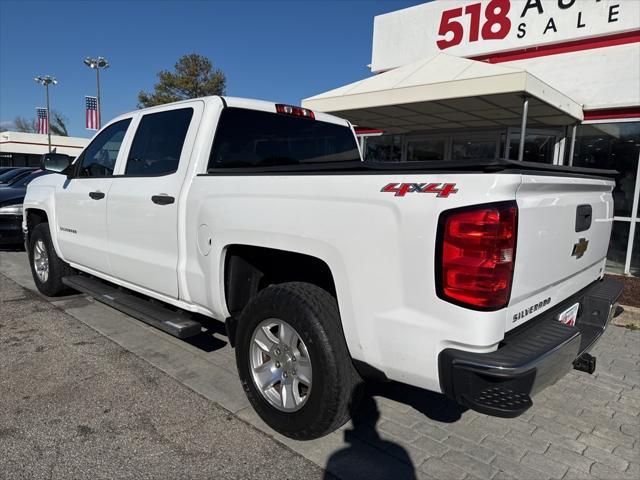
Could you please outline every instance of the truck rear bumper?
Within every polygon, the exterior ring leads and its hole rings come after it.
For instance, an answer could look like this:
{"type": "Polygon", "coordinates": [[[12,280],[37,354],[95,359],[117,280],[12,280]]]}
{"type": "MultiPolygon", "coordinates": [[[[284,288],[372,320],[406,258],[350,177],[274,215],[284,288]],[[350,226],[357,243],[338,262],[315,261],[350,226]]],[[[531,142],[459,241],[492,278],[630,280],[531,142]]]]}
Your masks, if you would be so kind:
{"type": "Polygon", "coordinates": [[[488,353],[478,353],[449,348],[442,351],[438,359],[441,388],[445,395],[460,404],[485,414],[503,417],[514,417],[520,415],[532,405],[531,395],[554,383],[573,368],[575,361],[590,349],[603,333],[615,311],[616,303],[622,292],[622,284],[614,280],[606,279],[592,284],[536,318],[508,333],[496,351],[488,353]],[[575,326],[567,326],[557,320],[558,315],[576,303],[580,304],[575,326]]]}

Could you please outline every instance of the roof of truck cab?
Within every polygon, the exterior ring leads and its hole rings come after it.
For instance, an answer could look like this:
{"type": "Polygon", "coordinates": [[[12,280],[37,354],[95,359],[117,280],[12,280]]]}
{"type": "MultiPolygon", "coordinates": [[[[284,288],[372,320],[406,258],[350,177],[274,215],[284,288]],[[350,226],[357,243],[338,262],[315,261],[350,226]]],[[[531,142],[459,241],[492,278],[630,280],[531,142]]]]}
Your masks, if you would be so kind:
{"type": "MultiPolygon", "coordinates": [[[[169,107],[184,105],[197,101],[201,101],[207,104],[212,104],[219,105],[222,100],[225,107],[241,108],[276,113],[275,107],[279,102],[273,102],[255,99],[225,96],[209,96],[190,99],[159,105],[125,113],[112,119],[109,124],[129,117],[136,113],[140,113],[144,114],[169,107]]],[[[351,125],[348,121],[339,117],[326,113],[313,111],[316,120],[340,125],[350,127],[351,125]]]]}
{"type": "MultiPolygon", "coordinates": [[[[255,99],[226,96],[222,97],[226,103],[226,106],[231,107],[265,111],[275,113],[275,105],[282,102],[273,102],[255,99]]],[[[314,111],[315,120],[346,126],[350,126],[350,123],[344,119],[327,113],[314,111]]]]}

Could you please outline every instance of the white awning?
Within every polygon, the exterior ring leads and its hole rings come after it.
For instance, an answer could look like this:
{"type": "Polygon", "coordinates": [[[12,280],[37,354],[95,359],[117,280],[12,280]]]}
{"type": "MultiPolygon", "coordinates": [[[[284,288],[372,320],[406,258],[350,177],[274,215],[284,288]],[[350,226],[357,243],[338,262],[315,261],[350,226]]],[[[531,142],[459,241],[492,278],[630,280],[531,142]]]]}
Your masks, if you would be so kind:
{"type": "Polygon", "coordinates": [[[528,125],[567,125],[583,119],[582,106],[525,70],[440,54],[433,57],[415,62],[303,100],[302,107],[329,113],[346,118],[356,125],[363,125],[394,133],[438,129],[504,126],[520,124],[524,98],[529,98],[528,125]]]}

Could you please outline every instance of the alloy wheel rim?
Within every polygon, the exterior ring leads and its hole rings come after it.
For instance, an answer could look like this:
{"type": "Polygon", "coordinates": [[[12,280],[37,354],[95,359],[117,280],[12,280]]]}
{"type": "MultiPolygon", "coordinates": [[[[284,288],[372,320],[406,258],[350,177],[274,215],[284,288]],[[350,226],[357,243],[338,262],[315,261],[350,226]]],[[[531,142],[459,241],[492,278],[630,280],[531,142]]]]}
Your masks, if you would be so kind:
{"type": "Polygon", "coordinates": [[[303,407],[307,401],[311,392],[312,382],[312,367],[307,347],[296,330],[286,322],[280,319],[270,318],[261,322],[254,331],[251,340],[250,353],[250,368],[254,384],[263,397],[275,408],[284,412],[294,412],[303,407]]]}
{"type": "Polygon", "coordinates": [[[49,260],[46,248],[43,241],[40,239],[38,239],[35,244],[34,249],[33,261],[36,274],[41,282],[45,284],[48,279],[49,273],[49,260]]]}

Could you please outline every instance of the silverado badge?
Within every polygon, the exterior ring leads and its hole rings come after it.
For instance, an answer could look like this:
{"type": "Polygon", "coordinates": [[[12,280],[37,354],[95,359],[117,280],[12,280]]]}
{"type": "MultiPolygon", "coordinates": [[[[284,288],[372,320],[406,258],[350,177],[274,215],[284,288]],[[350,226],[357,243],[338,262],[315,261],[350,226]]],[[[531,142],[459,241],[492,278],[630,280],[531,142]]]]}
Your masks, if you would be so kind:
{"type": "Polygon", "coordinates": [[[576,257],[576,259],[578,259],[582,257],[586,251],[588,247],[588,243],[590,242],[584,238],[580,238],[578,242],[573,245],[573,250],[571,255],[576,257]]]}

